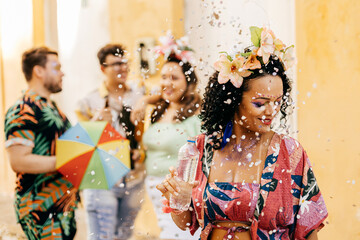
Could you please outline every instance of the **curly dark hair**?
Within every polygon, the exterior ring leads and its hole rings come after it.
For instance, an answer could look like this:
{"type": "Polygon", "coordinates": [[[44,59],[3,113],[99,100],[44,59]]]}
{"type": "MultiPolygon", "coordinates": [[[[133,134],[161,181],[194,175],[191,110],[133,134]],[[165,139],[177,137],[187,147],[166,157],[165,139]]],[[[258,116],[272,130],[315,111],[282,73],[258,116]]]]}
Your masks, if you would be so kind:
{"type": "MultiPolygon", "coordinates": [[[[182,72],[184,73],[187,85],[187,87],[181,99],[182,107],[178,111],[174,119],[175,120],[181,122],[189,117],[193,116],[196,111],[200,108],[201,100],[200,95],[196,92],[196,88],[198,80],[194,68],[191,64],[187,62],[183,62],[177,58],[173,55],[170,55],[167,60],[164,64],[173,62],[174,63],[178,63],[182,68],[182,72]]],[[[151,123],[157,122],[161,117],[170,104],[163,99],[162,99],[154,105],[156,106],[151,115],[151,123]]]]}
{"type": "Polygon", "coordinates": [[[291,103],[291,99],[290,95],[291,89],[291,83],[285,72],[284,64],[275,56],[271,56],[268,63],[265,66],[262,62],[261,69],[252,70],[252,74],[249,76],[244,78],[243,83],[240,88],[235,88],[230,81],[224,84],[218,83],[218,76],[219,72],[215,72],[210,78],[207,86],[205,90],[200,117],[202,121],[202,130],[208,135],[213,135],[212,141],[213,141],[215,150],[220,148],[220,147],[224,131],[226,126],[229,121],[233,120],[234,115],[238,110],[242,100],[243,92],[249,91],[249,82],[255,78],[267,75],[277,75],[282,79],[283,87],[283,100],[280,107],[281,117],[281,127],[285,126],[290,109],[291,103]]]}

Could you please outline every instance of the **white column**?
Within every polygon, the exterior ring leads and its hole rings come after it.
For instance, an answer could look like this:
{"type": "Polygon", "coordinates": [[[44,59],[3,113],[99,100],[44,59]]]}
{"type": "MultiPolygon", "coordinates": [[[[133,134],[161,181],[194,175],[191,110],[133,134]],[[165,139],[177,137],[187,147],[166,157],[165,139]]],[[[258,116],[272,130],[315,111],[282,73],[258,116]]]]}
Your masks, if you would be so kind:
{"type": "Polygon", "coordinates": [[[89,92],[98,87],[103,79],[103,76],[100,70],[100,66],[97,57],[97,52],[102,46],[110,42],[110,38],[108,18],[108,1],[87,0],[85,5],[81,0],[58,0],[57,12],[58,16],[58,39],[60,59],[65,76],[63,83],[63,90],[61,94],[57,94],[56,99],[62,109],[73,123],[77,121],[75,113],[76,105],[77,101],[83,97],[89,92]]]}
{"type": "Polygon", "coordinates": [[[13,196],[15,185],[15,173],[11,170],[9,161],[5,152],[4,145],[4,115],[8,108],[21,96],[21,92],[27,88],[26,81],[22,72],[21,64],[21,60],[23,52],[29,49],[33,46],[33,20],[32,1],[26,0],[14,0],[10,1],[4,0],[0,0],[0,54],[1,60],[0,79],[1,83],[0,90],[1,103],[0,110],[1,115],[0,118],[1,123],[0,126],[1,131],[0,136],[0,143],[1,147],[0,152],[0,199],[5,195],[13,196]]]}

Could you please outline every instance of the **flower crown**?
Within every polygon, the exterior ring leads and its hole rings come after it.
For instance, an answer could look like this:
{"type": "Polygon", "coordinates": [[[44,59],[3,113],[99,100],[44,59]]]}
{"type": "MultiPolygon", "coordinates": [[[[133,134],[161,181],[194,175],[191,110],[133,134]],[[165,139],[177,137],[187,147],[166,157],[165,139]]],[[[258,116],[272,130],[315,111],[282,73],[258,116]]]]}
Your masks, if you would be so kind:
{"type": "Polygon", "coordinates": [[[154,50],[157,56],[155,57],[159,57],[159,55],[163,55],[166,60],[170,55],[174,54],[175,57],[183,62],[187,62],[192,63],[194,62],[193,50],[189,46],[189,40],[187,36],[185,36],[179,39],[175,39],[171,32],[172,31],[168,31],[166,35],[159,38],[160,46],[156,46],[154,50]]]}
{"type": "Polygon", "coordinates": [[[221,52],[219,59],[214,64],[214,68],[219,72],[218,81],[221,85],[229,81],[237,88],[241,87],[244,77],[247,77],[252,74],[252,70],[261,69],[262,64],[267,65],[271,55],[276,56],[284,64],[285,70],[291,68],[294,63],[293,51],[294,47],[293,45],[286,47],[281,40],[275,37],[274,33],[270,30],[266,28],[250,27],[252,46],[245,49],[245,52],[236,54],[234,58],[225,52],[221,52]]]}

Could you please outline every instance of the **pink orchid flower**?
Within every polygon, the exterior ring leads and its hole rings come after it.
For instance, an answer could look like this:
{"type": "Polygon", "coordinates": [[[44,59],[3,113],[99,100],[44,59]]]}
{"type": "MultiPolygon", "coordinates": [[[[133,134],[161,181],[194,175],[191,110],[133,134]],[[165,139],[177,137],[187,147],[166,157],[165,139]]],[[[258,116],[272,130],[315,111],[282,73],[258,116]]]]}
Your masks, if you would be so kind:
{"type": "Polygon", "coordinates": [[[171,32],[172,31],[167,31],[167,34],[164,36],[159,37],[159,42],[160,42],[162,46],[169,47],[176,44],[175,41],[175,39],[171,32]]]}
{"type": "Polygon", "coordinates": [[[280,39],[274,37],[275,52],[276,51],[280,51],[284,49],[285,49],[286,46],[283,43],[280,39]]]}
{"type": "Polygon", "coordinates": [[[285,52],[283,52],[280,58],[284,64],[286,70],[290,69],[294,64],[295,64],[296,60],[294,56],[294,49],[293,47],[289,47],[285,52]]]}
{"type": "Polygon", "coordinates": [[[242,57],[238,57],[232,61],[230,61],[226,55],[222,54],[217,62],[214,63],[214,66],[215,70],[219,71],[218,80],[219,84],[224,84],[230,80],[233,85],[237,88],[241,87],[243,81],[243,77],[247,77],[252,73],[243,68],[245,59],[242,57]]]}
{"type": "Polygon", "coordinates": [[[180,59],[182,60],[180,61],[186,62],[193,63],[194,59],[193,52],[191,51],[180,51],[178,55],[177,53],[177,57],[180,59]]]}
{"type": "Polygon", "coordinates": [[[264,64],[265,64],[269,61],[270,55],[274,53],[275,48],[273,35],[272,31],[265,28],[264,27],[261,33],[260,47],[258,50],[257,54],[262,57],[264,64]]]}
{"type": "Polygon", "coordinates": [[[172,31],[168,31],[166,35],[164,36],[159,37],[159,42],[162,44],[159,46],[155,47],[155,53],[157,53],[159,55],[163,54],[165,59],[173,52],[175,52],[178,48],[176,44],[175,39],[171,32],[172,31]]]}
{"type": "Polygon", "coordinates": [[[171,55],[174,54],[176,58],[184,62],[189,62],[193,64],[194,62],[193,52],[189,46],[188,44],[190,39],[186,36],[176,40],[175,39],[171,32],[172,31],[167,31],[167,32],[166,36],[162,36],[159,38],[160,46],[156,46],[154,49],[156,59],[157,58],[162,54],[165,60],[171,55]]]}
{"type": "Polygon", "coordinates": [[[272,36],[275,48],[275,51],[279,51],[284,50],[286,46],[283,43],[280,39],[276,38],[276,37],[272,30],[268,30],[266,29],[271,35],[272,36]]]}
{"type": "Polygon", "coordinates": [[[176,44],[180,47],[184,47],[189,46],[189,38],[188,36],[185,36],[181,37],[182,38],[176,40],[176,44]]]}

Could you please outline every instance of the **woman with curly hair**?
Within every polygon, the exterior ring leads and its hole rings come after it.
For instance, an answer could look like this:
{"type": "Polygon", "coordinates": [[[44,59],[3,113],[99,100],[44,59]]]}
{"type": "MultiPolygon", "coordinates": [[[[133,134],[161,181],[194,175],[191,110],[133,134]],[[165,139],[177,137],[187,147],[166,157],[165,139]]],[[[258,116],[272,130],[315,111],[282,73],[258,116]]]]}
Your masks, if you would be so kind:
{"type": "Polygon", "coordinates": [[[184,240],[193,238],[189,233],[181,231],[172,221],[169,215],[161,212],[161,193],[156,190],[155,186],[159,184],[167,173],[170,166],[176,165],[179,148],[184,144],[189,136],[195,136],[200,134],[200,120],[198,116],[201,102],[200,97],[196,91],[198,79],[191,64],[187,61],[180,60],[175,54],[171,54],[167,59],[161,70],[161,78],[160,82],[161,92],[161,97],[155,104],[154,109],[151,114],[151,123],[145,132],[142,139],[146,154],[145,164],[147,177],[146,175],[145,183],[147,192],[151,200],[155,210],[159,227],[161,228],[160,239],[179,239],[184,240]]]}
{"type": "MultiPolygon", "coordinates": [[[[251,27],[253,48],[233,57],[223,53],[215,65],[216,73],[210,78],[204,97],[200,116],[205,134],[199,135],[197,139],[197,146],[200,152],[200,159],[196,172],[196,181],[193,185],[191,208],[187,211],[172,209],[171,214],[174,222],[182,229],[190,228],[191,233],[201,226],[201,239],[253,239],[317,239],[317,231],[323,227],[323,222],[327,215],[327,211],[305,151],[296,139],[271,131],[271,125],[277,113],[281,113],[282,124],[286,124],[286,118],[292,103],[290,97],[291,86],[285,71],[289,63],[289,50],[270,30],[251,27]]],[[[170,167],[170,174],[157,187],[167,199],[173,194],[183,191],[175,169],[170,167]]]]}

